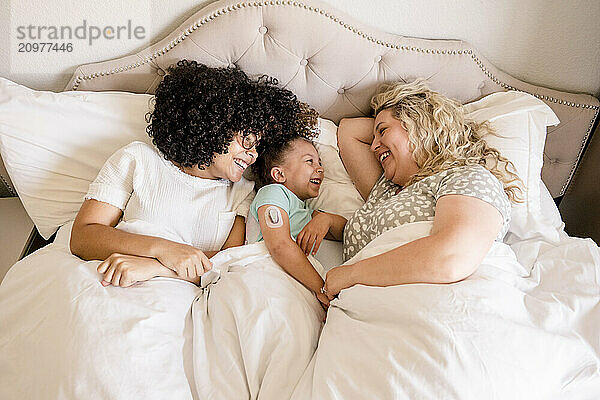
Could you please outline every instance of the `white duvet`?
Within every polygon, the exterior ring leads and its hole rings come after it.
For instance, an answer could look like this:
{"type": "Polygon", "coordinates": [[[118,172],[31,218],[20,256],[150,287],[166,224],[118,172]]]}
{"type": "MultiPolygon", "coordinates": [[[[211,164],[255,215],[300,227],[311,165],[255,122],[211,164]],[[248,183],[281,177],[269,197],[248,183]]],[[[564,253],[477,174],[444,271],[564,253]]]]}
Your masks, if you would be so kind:
{"type": "MultiPolygon", "coordinates": [[[[528,251],[538,253],[531,272],[518,262],[512,250],[505,244],[495,243],[476,273],[464,281],[449,285],[415,284],[382,288],[357,286],[341,292],[338,299],[333,301],[313,359],[296,390],[295,399],[600,399],[600,258],[598,247],[590,240],[574,239],[562,234],[561,243],[553,246],[543,241],[532,242],[528,251]]],[[[375,255],[430,233],[431,222],[408,224],[387,232],[372,242],[349,263],[375,255]]],[[[523,245],[519,258],[532,257],[523,245]]]]}
{"type": "MultiPolygon", "coordinates": [[[[462,282],[449,285],[406,285],[384,288],[358,286],[343,291],[331,305],[324,328],[319,304],[307,290],[284,273],[265,252],[264,245],[256,244],[222,252],[212,260],[218,273],[206,277],[204,290],[182,281],[162,277],[126,289],[101,286],[96,262],[84,262],[70,254],[61,239],[13,265],[0,287],[0,399],[286,399],[293,390],[293,399],[597,399],[600,392],[600,255],[593,241],[561,236],[554,244],[540,238],[515,246],[520,263],[508,246],[497,243],[475,275],[462,282]]],[[[369,245],[356,257],[367,257],[428,233],[429,223],[416,223],[393,229],[369,245]]]]}
{"type": "Polygon", "coordinates": [[[84,262],[69,253],[65,245],[51,244],[20,261],[11,268],[0,288],[0,399],[187,399],[193,399],[193,380],[190,305],[199,292],[198,286],[186,282],[167,278],[158,278],[130,288],[102,287],[96,268],[99,261],[84,262]]]}
{"type": "MultiPolygon", "coordinates": [[[[285,272],[270,256],[264,242],[224,251],[212,258],[214,271],[220,271],[215,283],[208,284],[202,294],[193,305],[192,316],[194,323],[194,375],[199,398],[215,400],[222,399],[289,399],[296,385],[309,363],[317,345],[324,315],[323,309],[313,294],[285,272]]],[[[322,273],[322,267],[314,258],[309,257],[316,269],[322,273]]]]}

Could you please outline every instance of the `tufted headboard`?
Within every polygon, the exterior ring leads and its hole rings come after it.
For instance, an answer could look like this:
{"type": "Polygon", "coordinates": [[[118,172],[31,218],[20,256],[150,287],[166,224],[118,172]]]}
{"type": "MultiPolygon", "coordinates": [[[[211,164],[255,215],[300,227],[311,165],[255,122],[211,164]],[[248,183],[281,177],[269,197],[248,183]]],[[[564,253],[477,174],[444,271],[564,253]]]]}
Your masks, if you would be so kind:
{"type": "Polygon", "coordinates": [[[589,95],[567,93],[537,86],[518,80],[494,67],[475,49],[463,41],[410,38],[387,33],[365,25],[328,5],[315,0],[292,1],[286,0],[255,1],[223,0],[211,4],[197,12],[164,39],[136,54],[108,61],[79,66],[65,90],[84,90],[99,91],[116,90],[152,94],[168,66],[183,58],[194,59],[211,66],[226,66],[234,64],[250,74],[269,74],[315,108],[325,117],[338,122],[341,117],[370,114],[369,101],[380,82],[394,80],[410,81],[417,77],[426,77],[431,88],[465,103],[497,91],[518,90],[530,93],[548,103],[562,122],[558,126],[549,128],[542,177],[554,198],[563,195],[574,173],[599,112],[599,100],[589,95]]]}

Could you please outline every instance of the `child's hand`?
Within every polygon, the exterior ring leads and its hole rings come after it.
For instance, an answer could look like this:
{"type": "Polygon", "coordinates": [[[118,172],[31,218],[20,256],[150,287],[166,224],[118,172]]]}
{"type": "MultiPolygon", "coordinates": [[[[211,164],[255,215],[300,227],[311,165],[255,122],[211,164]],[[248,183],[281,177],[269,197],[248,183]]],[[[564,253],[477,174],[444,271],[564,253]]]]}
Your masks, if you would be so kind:
{"type": "Polygon", "coordinates": [[[114,253],[105,260],[100,263],[97,268],[98,272],[104,274],[102,285],[107,286],[111,284],[114,286],[127,287],[131,286],[136,283],[148,280],[154,277],[158,276],[158,268],[160,265],[157,260],[152,258],[114,253]]]}
{"type": "Polygon", "coordinates": [[[167,244],[156,258],[159,262],[176,273],[181,278],[185,278],[192,279],[200,276],[205,272],[212,268],[212,263],[206,255],[201,250],[189,245],[175,242],[167,241],[167,244]]]}
{"type": "Polygon", "coordinates": [[[299,246],[306,255],[310,255],[311,248],[313,257],[317,252],[323,239],[327,234],[331,225],[331,218],[327,213],[317,212],[301,231],[298,235],[296,241],[299,246]]]}

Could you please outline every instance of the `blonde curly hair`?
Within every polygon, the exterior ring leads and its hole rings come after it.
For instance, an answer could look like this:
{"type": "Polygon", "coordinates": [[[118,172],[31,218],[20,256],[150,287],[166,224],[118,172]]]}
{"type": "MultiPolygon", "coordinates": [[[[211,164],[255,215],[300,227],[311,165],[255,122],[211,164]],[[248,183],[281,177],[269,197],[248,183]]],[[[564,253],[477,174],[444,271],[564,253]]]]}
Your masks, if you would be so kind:
{"type": "Polygon", "coordinates": [[[498,135],[488,121],[479,123],[467,117],[461,104],[429,89],[423,78],[407,84],[399,82],[382,85],[371,101],[375,116],[382,110],[391,109],[393,117],[402,122],[408,133],[409,145],[419,171],[410,178],[406,186],[439,172],[459,166],[481,165],[487,169],[503,184],[505,193],[513,203],[523,202],[523,183],[516,174],[514,165],[496,149],[487,145],[483,137],[489,134],[498,135]]]}

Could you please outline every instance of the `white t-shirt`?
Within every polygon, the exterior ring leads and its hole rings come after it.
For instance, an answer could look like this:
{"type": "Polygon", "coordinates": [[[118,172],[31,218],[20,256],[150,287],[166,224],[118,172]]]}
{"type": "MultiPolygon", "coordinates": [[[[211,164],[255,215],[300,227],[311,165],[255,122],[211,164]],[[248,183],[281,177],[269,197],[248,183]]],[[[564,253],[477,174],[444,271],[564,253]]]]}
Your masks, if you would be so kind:
{"type": "Polygon", "coordinates": [[[114,153],[105,163],[95,180],[91,183],[85,199],[93,199],[110,204],[123,210],[123,217],[117,228],[137,233],[161,237],[194,246],[203,251],[219,250],[229,235],[236,215],[240,215],[246,218],[254,195],[253,187],[254,183],[244,178],[236,183],[224,179],[214,180],[201,178],[186,174],[171,162],[165,159],[153,145],[135,141],[125,146],[114,153]]]}

